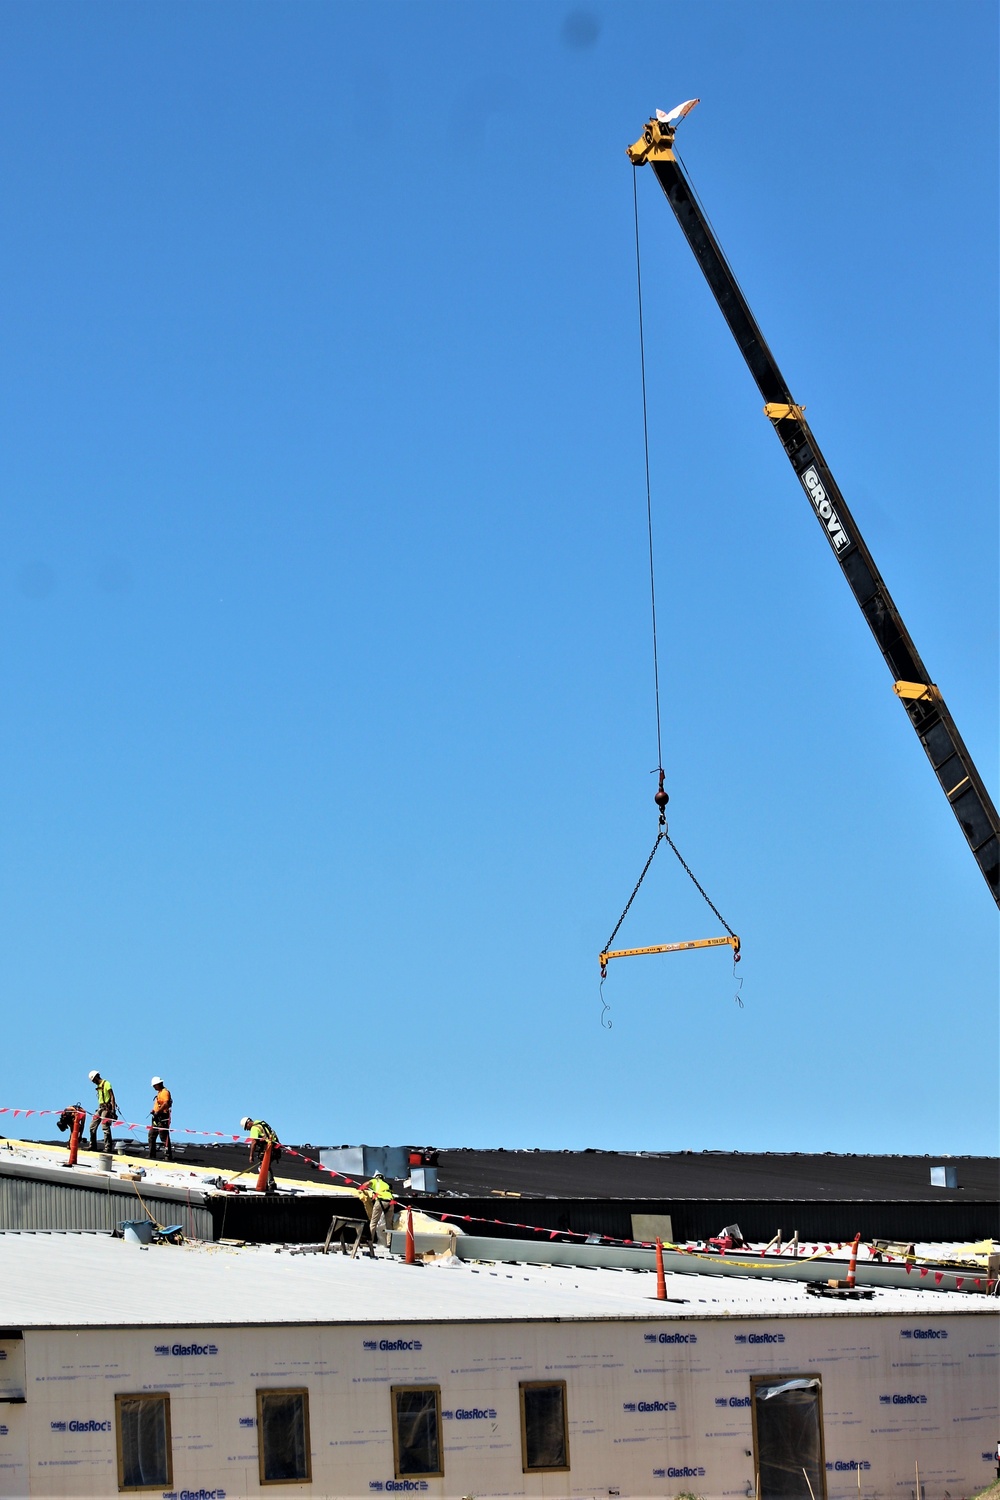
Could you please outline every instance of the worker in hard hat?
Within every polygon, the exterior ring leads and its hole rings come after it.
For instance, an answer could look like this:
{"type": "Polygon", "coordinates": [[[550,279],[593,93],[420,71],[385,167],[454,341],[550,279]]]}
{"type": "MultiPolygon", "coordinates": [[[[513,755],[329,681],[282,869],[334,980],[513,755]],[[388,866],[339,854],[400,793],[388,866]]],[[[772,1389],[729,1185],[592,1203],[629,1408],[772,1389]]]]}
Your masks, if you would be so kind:
{"type": "Polygon", "coordinates": [[[172,1103],[172,1095],[160,1077],[154,1076],[151,1080],[151,1086],[156,1092],[151,1113],[151,1124],[148,1130],[148,1155],[152,1158],[156,1158],[158,1142],[163,1145],[165,1158],[169,1161],[173,1161],[172,1145],[170,1134],[172,1103]]]}
{"type": "Polygon", "coordinates": [[[388,1232],[392,1227],[394,1201],[389,1181],[377,1170],[368,1181],[362,1185],[362,1193],[369,1212],[370,1227],[372,1242],[384,1245],[388,1245],[388,1232]]]}
{"type": "Polygon", "coordinates": [[[244,1117],[241,1121],[241,1127],[248,1137],[250,1145],[250,1161],[251,1167],[264,1160],[268,1144],[271,1148],[266,1191],[273,1191],[275,1187],[274,1167],[280,1159],[281,1149],[277,1134],[266,1121],[244,1117]]]}
{"type": "Polygon", "coordinates": [[[103,1148],[106,1153],[111,1154],[114,1148],[111,1127],[118,1114],[114,1091],[109,1081],[101,1076],[98,1070],[91,1070],[88,1076],[95,1087],[97,1094],[97,1107],[90,1120],[89,1133],[91,1150],[98,1151],[97,1141],[98,1127],[103,1125],[103,1148]]]}

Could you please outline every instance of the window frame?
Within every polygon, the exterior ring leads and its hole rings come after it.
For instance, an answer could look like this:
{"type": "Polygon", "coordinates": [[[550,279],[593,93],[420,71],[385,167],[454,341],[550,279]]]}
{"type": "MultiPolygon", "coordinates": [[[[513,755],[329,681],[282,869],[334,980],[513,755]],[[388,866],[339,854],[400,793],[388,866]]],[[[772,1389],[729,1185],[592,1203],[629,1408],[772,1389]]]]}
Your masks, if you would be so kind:
{"type": "Polygon", "coordinates": [[[825,1430],[823,1418],[823,1382],[820,1372],[799,1372],[760,1373],[750,1376],[753,1457],[755,1481],[760,1489],[759,1475],[760,1471],[757,1414],[756,1391],[759,1386],[778,1384],[784,1381],[797,1380],[815,1380],[818,1384],[817,1396],[819,1431],[819,1472],[822,1492],[815,1496],[815,1500],[827,1500],[827,1485],[825,1455],[825,1430]]]}
{"type": "Polygon", "coordinates": [[[115,1405],[115,1431],[118,1489],[119,1493],[136,1493],[169,1490],[173,1488],[172,1438],[170,1393],[161,1391],[141,1391],[137,1392],[116,1392],[114,1397],[115,1405]],[[167,1476],[165,1482],[138,1485],[126,1484],[124,1480],[124,1461],[121,1412],[122,1401],[159,1401],[164,1404],[165,1416],[165,1441],[167,1464],[167,1476]]]}
{"type": "Polygon", "coordinates": [[[412,1392],[434,1391],[436,1417],[439,1467],[434,1471],[420,1471],[418,1476],[425,1479],[445,1477],[443,1430],[441,1411],[441,1388],[439,1384],[427,1383],[393,1384],[390,1389],[394,1474],[395,1479],[405,1479],[413,1477],[413,1472],[403,1473],[400,1468],[397,1395],[412,1392]]]}
{"type": "Polygon", "coordinates": [[[521,1440],[522,1472],[526,1474],[559,1473],[569,1472],[571,1468],[567,1387],[566,1380],[531,1380],[519,1382],[519,1400],[521,1440]],[[560,1387],[562,1395],[563,1425],[563,1436],[566,1462],[562,1465],[552,1466],[528,1465],[527,1440],[527,1428],[525,1406],[525,1391],[529,1389],[549,1388],[560,1387]]]}
{"type": "Polygon", "coordinates": [[[309,1391],[307,1387],[262,1387],[256,1389],[256,1412],[258,1451],[259,1482],[262,1487],[267,1486],[298,1484],[309,1484],[313,1483],[309,1405],[309,1391]],[[265,1478],[264,1425],[262,1418],[263,1399],[270,1396],[303,1396],[303,1415],[306,1474],[304,1478],[278,1479],[265,1478]]]}

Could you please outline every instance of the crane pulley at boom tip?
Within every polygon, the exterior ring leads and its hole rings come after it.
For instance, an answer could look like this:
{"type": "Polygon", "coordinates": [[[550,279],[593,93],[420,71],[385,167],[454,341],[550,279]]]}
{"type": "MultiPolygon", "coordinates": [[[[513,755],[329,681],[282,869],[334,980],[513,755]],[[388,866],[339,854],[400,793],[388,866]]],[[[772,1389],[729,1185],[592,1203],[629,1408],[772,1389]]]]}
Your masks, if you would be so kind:
{"type": "Polygon", "coordinates": [[[699,101],[691,99],[668,113],[658,109],[639,139],[625,149],[634,169],[649,163],[692,250],[764,400],[764,411],[785,451],[891,673],[893,685],[994,898],[1000,907],[1000,817],[942,696],[923,663],[806,420],[804,406],[796,403],[674,150],[675,128],[699,101]]]}

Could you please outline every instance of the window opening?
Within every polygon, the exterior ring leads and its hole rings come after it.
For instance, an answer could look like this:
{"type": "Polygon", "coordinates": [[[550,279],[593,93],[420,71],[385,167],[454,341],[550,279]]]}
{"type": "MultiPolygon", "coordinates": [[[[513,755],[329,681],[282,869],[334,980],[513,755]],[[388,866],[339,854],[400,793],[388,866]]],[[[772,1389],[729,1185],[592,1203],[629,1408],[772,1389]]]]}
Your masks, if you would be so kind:
{"type": "Polygon", "coordinates": [[[415,1475],[443,1477],[444,1469],[440,1438],[441,1426],[440,1387],[436,1386],[395,1386],[391,1388],[395,1477],[400,1478],[415,1475]]]}
{"type": "Polygon", "coordinates": [[[116,1439],[118,1463],[118,1487],[120,1491],[151,1489],[161,1490],[172,1488],[172,1461],[169,1395],[164,1393],[141,1394],[115,1394],[116,1439]]]}
{"type": "Polygon", "coordinates": [[[521,1416],[522,1460],[523,1471],[565,1471],[570,1469],[566,1406],[566,1382],[521,1382],[519,1387],[521,1416]]]}
{"type": "Polygon", "coordinates": [[[751,1377],[751,1387],[755,1464],[760,1500],[826,1500],[820,1377],[810,1375],[768,1375],[751,1377]]]}
{"type": "Polygon", "coordinates": [[[302,1389],[257,1390],[257,1415],[260,1484],[273,1484],[311,1481],[311,1460],[308,1403],[308,1390],[302,1389]]]}

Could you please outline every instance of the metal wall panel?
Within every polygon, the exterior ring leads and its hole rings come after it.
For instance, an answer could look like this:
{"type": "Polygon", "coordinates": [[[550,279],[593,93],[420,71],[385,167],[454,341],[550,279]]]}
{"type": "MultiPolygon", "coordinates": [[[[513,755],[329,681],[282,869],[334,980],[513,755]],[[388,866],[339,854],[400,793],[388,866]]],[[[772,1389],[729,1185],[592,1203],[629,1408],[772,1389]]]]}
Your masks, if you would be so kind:
{"type": "Polygon", "coordinates": [[[744,1198],[702,1200],[580,1199],[556,1198],[452,1197],[426,1194],[412,1200],[416,1206],[448,1214],[469,1233],[521,1236],[520,1223],[539,1227],[539,1238],[546,1239],[551,1230],[602,1234],[623,1240],[632,1238],[631,1216],[636,1213],[671,1214],[676,1241],[703,1240],[718,1233],[725,1224],[738,1223],[746,1238],[766,1242],[780,1226],[787,1240],[797,1228],[803,1241],[846,1241],[859,1231],[864,1238],[957,1242],[1000,1236],[1000,1216],[996,1202],[949,1202],[767,1201],[744,1198]],[[472,1216],[472,1222],[463,1222],[463,1215],[472,1216]]]}
{"type": "Polygon", "coordinates": [[[135,1193],[63,1185],[4,1175],[0,1177],[0,1231],[116,1231],[123,1220],[145,1218],[142,1202],[160,1225],[181,1224],[188,1238],[212,1240],[212,1213],[205,1207],[169,1201],[144,1193],[141,1202],[135,1193]]]}
{"type": "Polygon", "coordinates": [[[209,1211],[214,1222],[214,1239],[241,1239],[253,1243],[315,1243],[324,1239],[334,1217],[361,1221],[368,1218],[360,1198],[344,1195],[261,1196],[223,1193],[209,1199],[209,1211]]]}

